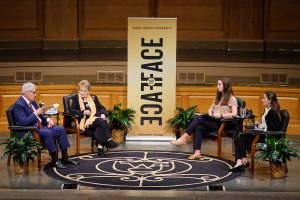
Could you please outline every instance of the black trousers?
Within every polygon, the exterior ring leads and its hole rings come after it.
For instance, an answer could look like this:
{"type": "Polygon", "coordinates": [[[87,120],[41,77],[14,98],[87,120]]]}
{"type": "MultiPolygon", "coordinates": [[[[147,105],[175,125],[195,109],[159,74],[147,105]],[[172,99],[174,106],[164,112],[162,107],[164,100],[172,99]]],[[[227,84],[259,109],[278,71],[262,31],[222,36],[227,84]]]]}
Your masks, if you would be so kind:
{"type": "MultiPolygon", "coordinates": [[[[239,159],[246,158],[246,153],[247,149],[251,149],[251,147],[252,143],[255,138],[254,131],[250,129],[246,129],[245,133],[240,134],[234,138],[235,152],[235,160],[239,159]]],[[[264,143],[265,141],[265,135],[260,135],[260,137],[258,141],[258,143],[264,143]]],[[[279,139],[283,136],[272,136],[278,139],[279,139]]]]}
{"type": "Polygon", "coordinates": [[[107,140],[111,138],[111,131],[109,125],[106,120],[104,120],[101,118],[97,118],[90,127],[85,130],[85,133],[96,140],[99,143],[97,144],[103,145],[107,140]]]}
{"type": "Polygon", "coordinates": [[[215,119],[205,115],[195,115],[195,117],[194,119],[189,126],[185,131],[188,135],[192,135],[194,132],[194,138],[193,149],[196,150],[201,150],[201,146],[203,138],[204,135],[210,130],[218,130],[220,126],[220,121],[219,119],[215,119]]]}
{"type": "Polygon", "coordinates": [[[249,133],[247,134],[242,134],[244,133],[240,134],[234,138],[235,152],[235,160],[239,159],[246,158],[246,153],[247,149],[250,149],[252,143],[255,137],[256,136],[249,133]]]}

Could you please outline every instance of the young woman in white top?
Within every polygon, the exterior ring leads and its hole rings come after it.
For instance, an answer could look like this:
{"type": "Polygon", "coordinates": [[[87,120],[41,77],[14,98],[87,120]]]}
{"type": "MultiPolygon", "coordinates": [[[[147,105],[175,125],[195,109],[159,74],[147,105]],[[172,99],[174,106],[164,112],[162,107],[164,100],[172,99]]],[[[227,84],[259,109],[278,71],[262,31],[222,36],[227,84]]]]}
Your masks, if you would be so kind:
{"type": "MultiPolygon", "coordinates": [[[[256,126],[257,126],[265,131],[279,131],[281,127],[280,105],[279,104],[277,100],[277,97],[275,93],[271,91],[268,91],[264,93],[264,97],[262,99],[263,106],[265,107],[264,112],[262,116],[262,123],[256,122],[256,126]]],[[[249,134],[241,134],[237,137],[234,139],[235,147],[235,155],[236,163],[235,167],[230,169],[229,171],[232,172],[243,172],[246,167],[250,167],[246,157],[246,151],[248,146],[251,145],[256,135],[250,134],[254,131],[250,129],[248,129],[250,130],[245,132],[249,134]]]]}

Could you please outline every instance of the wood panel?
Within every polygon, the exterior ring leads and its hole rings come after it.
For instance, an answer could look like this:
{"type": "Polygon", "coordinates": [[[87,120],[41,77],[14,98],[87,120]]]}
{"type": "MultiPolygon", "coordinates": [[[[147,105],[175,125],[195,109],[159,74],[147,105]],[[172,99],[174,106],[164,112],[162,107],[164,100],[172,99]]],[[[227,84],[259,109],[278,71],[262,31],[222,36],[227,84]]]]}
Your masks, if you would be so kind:
{"type": "Polygon", "coordinates": [[[299,112],[300,108],[300,103],[299,105],[300,101],[299,98],[287,97],[279,97],[278,100],[280,104],[282,110],[283,109],[287,109],[290,111],[289,112],[290,116],[292,119],[299,118],[300,118],[299,112]],[[293,109],[289,109],[287,108],[291,108],[293,109]]]}
{"type": "Polygon", "coordinates": [[[111,95],[97,94],[97,96],[100,102],[103,106],[107,108],[111,108],[112,106],[111,102],[112,100],[111,95]]]}
{"type": "Polygon", "coordinates": [[[208,110],[212,104],[213,100],[214,100],[214,96],[202,96],[194,95],[192,96],[187,96],[188,100],[188,107],[195,105],[197,105],[197,109],[196,111],[200,113],[207,113],[208,111],[208,110]]]}
{"type": "Polygon", "coordinates": [[[40,93],[39,98],[36,99],[40,99],[36,102],[38,103],[38,101],[42,101],[45,105],[47,107],[53,107],[51,106],[55,103],[58,103],[59,105],[58,111],[59,110],[61,112],[65,111],[64,110],[63,105],[63,97],[69,94],[67,93],[63,94],[53,93],[55,94],[44,93],[40,93]]]}
{"type": "Polygon", "coordinates": [[[264,1],[262,0],[230,0],[230,11],[229,34],[229,38],[232,39],[262,39],[263,35],[262,33],[263,29],[263,9],[264,1]]]}
{"type": "MultiPolygon", "coordinates": [[[[275,87],[234,86],[233,88],[235,95],[245,100],[247,109],[252,109],[254,113],[259,119],[263,111],[261,100],[265,91],[271,90],[276,92],[282,109],[287,109],[289,112],[291,117],[288,129],[289,134],[300,134],[300,92],[299,88],[275,87]]],[[[216,89],[215,86],[177,86],[176,99],[176,105],[185,108],[194,105],[198,106],[198,112],[205,113],[213,101],[216,89]]],[[[37,86],[37,94],[36,101],[43,100],[47,106],[56,102],[60,104],[59,110],[63,112],[62,99],[63,96],[77,91],[77,84],[48,84],[50,85],[42,84],[37,86]]],[[[106,86],[96,85],[92,87],[92,93],[97,95],[100,101],[107,109],[111,109],[116,104],[121,102],[125,107],[127,99],[127,86],[106,86]]],[[[6,116],[5,112],[8,107],[15,102],[20,95],[21,85],[2,85],[0,88],[0,137],[3,132],[8,133],[6,116]]],[[[63,120],[61,116],[59,120],[63,120]]]]}
{"type": "Polygon", "coordinates": [[[246,109],[250,109],[252,110],[254,115],[257,116],[261,116],[263,112],[261,105],[261,102],[262,96],[250,96],[240,95],[242,96],[237,96],[239,97],[245,101],[246,103],[246,109]]]}
{"type": "Polygon", "coordinates": [[[177,95],[176,98],[176,107],[178,107],[182,106],[182,98],[184,97],[180,96],[177,95]]]}
{"type": "Polygon", "coordinates": [[[191,40],[196,39],[222,39],[228,37],[228,0],[184,0],[186,1],[178,0],[158,0],[157,13],[157,17],[168,17],[177,18],[178,24],[178,38],[191,40]]]}
{"type": "Polygon", "coordinates": [[[56,38],[65,39],[70,39],[77,38],[77,0],[45,0],[45,38],[48,39],[58,39],[56,38]]]}
{"type": "Polygon", "coordinates": [[[121,107],[124,108],[128,107],[127,106],[127,96],[119,95],[117,96],[117,100],[116,104],[117,104],[121,103],[121,107]]]}
{"type": "Polygon", "coordinates": [[[278,0],[265,0],[265,6],[264,17],[265,21],[264,30],[264,39],[281,40],[300,40],[300,0],[284,0],[286,1],[278,0]]]}
{"type": "Polygon", "coordinates": [[[0,99],[1,101],[0,106],[1,104],[0,109],[0,118],[6,120],[6,111],[9,106],[13,105],[16,100],[20,97],[20,95],[16,93],[16,94],[1,95],[0,99]]]}
{"type": "Polygon", "coordinates": [[[82,38],[86,38],[117,39],[115,38],[123,39],[127,38],[127,21],[128,17],[150,17],[150,5],[149,0],[129,0],[125,1],[113,0],[108,1],[98,0],[79,0],[79,37],[82,38]]]}
{"type": "Polygon", "coordinates": [[[15,38],[13,39],[20,38],[43,38],[43,0],[12,0],[8,1],[0,1],[0,39],[15,38]]]}

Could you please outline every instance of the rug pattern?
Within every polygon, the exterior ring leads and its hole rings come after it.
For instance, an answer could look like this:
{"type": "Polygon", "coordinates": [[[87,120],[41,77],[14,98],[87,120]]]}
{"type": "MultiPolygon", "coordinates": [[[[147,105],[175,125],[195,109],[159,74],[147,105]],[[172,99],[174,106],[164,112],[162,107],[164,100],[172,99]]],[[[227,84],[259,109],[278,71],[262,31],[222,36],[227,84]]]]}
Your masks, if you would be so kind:
{"type": "Polygon", "coordinates": [[[231,173],[227,171],[234,163],[228,160],[220,159],[210,156],[204,156],[199,160],[187,160],[188,154],[180,152],[139,151],[119,151],[107,153],[105,158],[99,157],[95,154],[87,154],[71,158],[81,163],[79,166],[68,166],[68,169],[58,169],[50,167],[48,163],[43,170],[50,176],[63,181],[71,183],[76,183],[89,186],[106,188],[127,189],[177,189],[184,188],[205,186],[227,181],[235,178],[242,173],[231,173]]]}

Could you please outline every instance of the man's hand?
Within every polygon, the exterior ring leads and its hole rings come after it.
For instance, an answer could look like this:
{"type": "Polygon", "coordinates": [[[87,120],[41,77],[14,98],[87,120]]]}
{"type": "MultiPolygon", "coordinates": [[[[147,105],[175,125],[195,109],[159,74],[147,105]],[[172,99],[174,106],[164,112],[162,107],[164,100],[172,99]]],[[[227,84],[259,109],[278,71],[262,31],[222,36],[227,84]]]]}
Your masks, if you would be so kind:
{"type": "Polygon", "coordinates": [[[52,119],[49,119],[48,123],[48,127],[51,127],[55,125],[52,119]]]}
{"type": "Polygon", "coordinates": [[[38,108],[35,112],[36,115],[42,115],[44,113],[44,109],[42,108],[38,108]]]}

